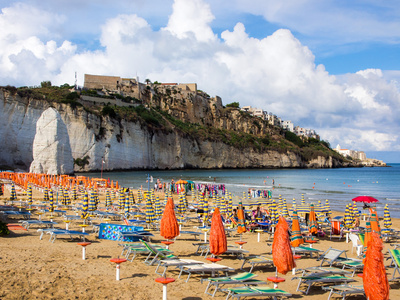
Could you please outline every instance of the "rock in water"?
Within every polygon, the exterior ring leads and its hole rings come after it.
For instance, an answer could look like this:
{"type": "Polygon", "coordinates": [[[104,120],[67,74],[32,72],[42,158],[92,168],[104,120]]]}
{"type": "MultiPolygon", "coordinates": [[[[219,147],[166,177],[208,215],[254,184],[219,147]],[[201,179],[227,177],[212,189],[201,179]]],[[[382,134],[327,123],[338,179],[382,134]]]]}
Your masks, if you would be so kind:
{"type": "Polygon", "coordinates": [[[53,108],[47,108],[41,115],[36,124],[36,132],[33,143],[33,161],[30,166],[30,172],[50,174],[54,175],[59,174],[73,174],[74,170],[74,166],[70,143],[68,132],[66,126],[57,110],[53,108]]]}

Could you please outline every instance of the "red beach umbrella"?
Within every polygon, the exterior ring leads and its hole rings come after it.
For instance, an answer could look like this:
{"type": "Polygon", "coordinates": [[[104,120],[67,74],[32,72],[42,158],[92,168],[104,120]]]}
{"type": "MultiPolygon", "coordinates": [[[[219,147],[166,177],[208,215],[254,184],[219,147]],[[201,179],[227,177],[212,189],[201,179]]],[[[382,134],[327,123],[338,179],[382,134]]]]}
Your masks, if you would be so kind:
{"type": "Polygon", "coordinates": [[[372,203],[379,202],[378,200],[373,197],[369,196],[362,195],[364,196],[359,196],[352,199],[352,201],[357,202],[372,203]]]}
{"type": "Polygon", "coordinates": [[[227,240],[225,232],[225,230],[219,210],[218,206],[214,212],[212,216],[211,223],[210,235],[209,239],[210,251],[213,255],[217,256],[227,251],[227,240]]]}
{"type": "Polygon", "coordinates": [[[279,220],[277,225],[272,246],[272,250],[273,262],[276,267],[277,271],[278,272],[284,275],[291,270],[296,267],[291,248],[289,235],[288,231],[289,227],[285,219],[280,215],[279,220]]]}
{"type": "Polygon", "coordinates": [[[167,239],[173,239],[177,236],[179,235],[179,226],[174,210],[174,206],[173,199],[169,197],[160,223],[160,235],[167,239]]]}
{"type": "Polygon", "coordinates": [[[365,294],[367,299],[372,300],[385,300],[389,299],[389,286],[385,268],[383,261],[384,261],[383,252],[382,254],[383,245],[378,233],[373,232],[371,235],[372,239],[368,246],[366,257],[364,261],[363,278],[363,283],[365,294]]]}

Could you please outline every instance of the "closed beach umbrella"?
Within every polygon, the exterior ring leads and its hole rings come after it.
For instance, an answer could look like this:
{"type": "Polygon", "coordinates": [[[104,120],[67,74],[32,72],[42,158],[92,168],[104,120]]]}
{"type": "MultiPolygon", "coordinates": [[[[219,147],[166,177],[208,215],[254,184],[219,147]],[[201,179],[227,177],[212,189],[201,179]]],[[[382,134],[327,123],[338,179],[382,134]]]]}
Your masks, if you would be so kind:
{"type": "Polygon", "coordinates": [[[283,205],[282,216],[285,218],[289,218],[289,213],[288,211],[286,199],[283,199],[283,205]]]}
{"type": "Polygon", "coordinates": [[[161,207],[161,205],[160,200],[158,196],[155,196],[155,214],[158,219],[163,213],[161,207]]]}
{"type": "Polygon", "coordinates": [[[301,232],[298,218],[297,211],[295,210],[293,211],[292,220],[292,227],[291,244],[293,247],[297,247],[300,245],[304,243],[304,241],[301,232]]]}
{"type": "Polygon", "coordinates": [[[177,236],[178,236],[180,232],[179,230],[179,226],[174,210],[174,205],[173,200],[172,198],[168,198],[167,204],[166,204],[163,215],[161,219],[160,226],[160,235],[164,237],[166,239],[173,239],[177,236]]]}
{"type": "Polygon", "coordinates": [[[75,185],[74,184],[72,191],[72,200],[75,201],[77,200],[77,189],[75,185]]]}
{"type": "Polygon", "coordinates": [[[91,190],[90,193],[90,198],[88,206],[88,210],[91,211],[97,210],[96,209],[95,195],[93,190],[91,190]]]}
{"type": "Polygon", "coordinates": [[[88,193],[89,192],[85,191],[83,197],[82,205],[82,209],[81,218],[83,219],[87,219],[89,215],[88,212],[88,204],[89,200],[88,197],[88,193]]]}
{"type": "Polygon", "coordinates": [[[351,228],[353,221],[351,214],[350,208],[348,203],[346,206],[344,218],[344,226],[347,228],[351,228]]]}
{"type": "Polygon", "coordinates": [[[14,201],[17,200],[16,191],[14,183],[13,182],[11,186],[10,197],[10,201],[14,201]]]}
{"type": "Polygon", "coordinates": [[[44,201],[47,201],[45,202],[49,201],[49,198],[48,189],[49,188],[45,187],[43,197],[44,197],[44,201]]]}
{"type": "Polygon", "coordinates": [[[134,196],[132,191],[130,189],[129,196],[129,205],[132,209],[135,204],[135,201],[134,196]]]}
{"type": "Polygon", "coordinates": [[[147,223],[151,223],[155,220],[155,216],[153,207],[151,201],[151,199],[148,195],[146,198],[146,221],[147,223]]]}
{"type": "Polygon", "coordinates": [[[295,268],[296,266],[291,248],[289,234],[289,229],[288,225],[286,221],[283,217],[279,217],[279,221],[276,227],[276,231],[275,232],[272,246],[272,250],[273,262],[278,272],[285,275],[288,272],[295,268]]]}
{"type": "Polygon", "coordinates": [[[273,198],[272,203],[270,206],[270,217],[271,225],[274,229],[278,221],[279,216],[277,210],[277,206],[275,201],[273,198]]]}
{"type": "Polygon", "coordinates": [[[128,217],[129,213],[130,206],[129,203],[129,198],[126,198],[125,196],[124,209],[124,214],[126,218],[128,217]]]}
{"type": "Polygon", "coordinates": [[[209,241],[210,251],[214,256],[217,256],[222,254],[227,251],[227,240],[222,220],[218,207],[214,210],[211,221],[211,225],[209,241]]]}
{"type": "Polygon", "coordinates": [[[388,229],[392,226],[392,222],[388,206],[388,204],[386,204],[384,210],[384,227],[388,229]]]}
{"type": "Polygon", "coordinates": [[[246,232],[245,219],[243,207],[242,202],[239,202],[239,205],[237,213],[238,220],[237,231],[240,235],[240,239],[242,233],[246,232]]]}
{"type": "Polygon", "coordinates": [[[208,221],[209,207],[209,202],[207,197],[203,196],[204,200],[203,201],[203,205],[204,215],[203,217],[204,223],[208,221]]]}
{"type": "Polygon", "coordinates": [[[54,211],[54,201],[53,192],[51,189],[49,192],[49,211],[52,212],[54,211]]]}
{"type": "Polygon", "coordinates": [[[304,197],[304,194],[302,194],[301,197],[301,205],[306,205],[304,197]]]}
{"type": "Polygon", "coordinates": [[[28,183],[27,189],[28,205],[31,206],[32,204],[32,187],[30,183],[28,183]]]}
{"type": "Polygon", "coordinates": [[[365,294],[367,299],[372,300],[385,300],[389,299],[389,285],[384,264],[384,257],[382,251],[383,247],[382,242],[380,238],[378,233],[374,232],[371,235],[372,239],[367,250],[364,262],[363,277],[363,283],[365,294]]]}
{"type": "Polygon", "coordinates": [[[363,250],[364,256],[365,256],[368,246],[368,245],[371,240],[371,225],[369,221],[366,221],[366,227],[363,240],[363,250]]]}
{"type": "Polygon", "coordinates": [[[70,196],[67,190],[64,190],[65,205],[71,205],[71,201],[70,196]]]}
{"type": "Polygon", "coordinates": [[[360,217],[358,207],[357,209],[357,205],[356,202],[353,202],[352,210],[353,214],[353,218],[355,221],[355,219],[360,217]]]}
{"type": "Polygon", "coordinates": [[[370,217],[371,227],[371,231],[374,232],[380,233],[381,229],[380,228],[379,222],[379,218],[378,218],[376,210],[372,209],[370,209],[371,213],[371,219],[370,217]]]}
{"type": "Polygon", "coordinates": [[[178,210],[179,215],[180,214],[184,214],[185,210],[186,212],[185,205],[183,195],[184,194],[179,194],[178,210]]]}
{"type": "Polygon", "coordinates": [[[314,206],[312,203],[310,206],[309,224],[309,232],[312,234],[317,234],[318,230],[317,226],[316,215],[314,210],[314,206]]]}
{"type": "Polygon", "coordinates": [[[119,191],[119,209],[122,210],[124,209],[125,205],[125,194],[121,188],[119,191]]]}
{"type": "Polygon", "coordinates": [[[110,193],[107,189],[106,194],[106,201],[105,205],[108,209],[108,207],[112,206],[111,198],[110,193]]]}

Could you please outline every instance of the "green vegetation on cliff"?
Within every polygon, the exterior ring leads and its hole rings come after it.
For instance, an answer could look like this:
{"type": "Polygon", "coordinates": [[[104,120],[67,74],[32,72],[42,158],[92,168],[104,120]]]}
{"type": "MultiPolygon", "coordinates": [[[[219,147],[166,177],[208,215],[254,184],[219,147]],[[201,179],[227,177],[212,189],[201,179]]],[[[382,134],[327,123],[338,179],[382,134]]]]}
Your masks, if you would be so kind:
{"type": "MultiPolygon", "coordinates": [[[[7,86],[2,88],[7,90],[13,95],[17,94],[21,97],[31,99],[62,103],[68,105],[73,109],[82,108],[91,113],[104,117],[108,117],[119,121],[124,120],[131,122],[140,122],[141,126],[145,126],[151,131],[162,131],[168,133],[174,131],[185,137],[200,140],[207,140],[217,142],[222,142],[241,150],[252,151],[260,153],[270,150],[274,150],[281,153],[292,152],[297,154],[306,162],[321,156],[326,158],[333,157],[340,161],[344,161],[343,157],[331,149],[329,143],[312,138],[300,137],[291,132],[269,125],[267,121],[252,116],[239,110],[239,102],[234,102],[223,107],[216,113],[215,118],[223,117],[228,118],[234,111],[239,112],[240,120],[249,124],[248,130],[229,130],[215,126],[206,125],[200,119],[198,123],[184,121],[179,116],[179,110],[175,110],[173,115],[165,109],[161,108],[162,101],[168,101],[172,104],[179,101],[171,97],[171,92],[167,95],[156,93],[153,99],[158,100],[157,104],[141,101],[132,97],[124,97],[119,94],[100,95],[94,90],[75,91],[72,86],[65,84],[59,87],[51,85],[51,82],[43,81],[40,87],[22,87],[18,88],[7,86]],[[105,99],[117,99],[128,104],[123,106],[113,105],[109,102],[101,103],[82,101],[80,95],[85,95],[105,99]]],[[[81,166],[87,163],[85,158],[74,161],[77,165],[81,166]]],[[[100,130],[96,139],[100,139],[104,133],[100,130]]],[[[181,100],[179,105],[185,105],[185,101],[181,100]]]]}

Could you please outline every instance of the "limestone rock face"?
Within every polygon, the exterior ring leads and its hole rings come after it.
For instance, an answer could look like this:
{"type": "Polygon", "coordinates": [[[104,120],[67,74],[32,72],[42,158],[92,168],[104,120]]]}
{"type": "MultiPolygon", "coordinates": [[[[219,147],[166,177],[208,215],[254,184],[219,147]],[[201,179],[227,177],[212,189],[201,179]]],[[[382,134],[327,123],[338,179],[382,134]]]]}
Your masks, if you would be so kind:
{"type": "Polygon", "coordinates": [[[52,174],[52,175],[61,174],[72,174],[74,171],[74,167],[72,154],[68,132],[66,126],[57,110],[50,107],[43,112],[36,124],[36,132],[33,143],[33,161],[30,167],[30,172],[52,174]]]}

